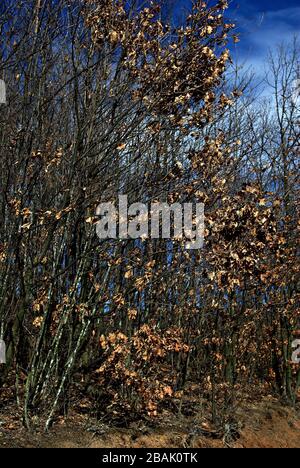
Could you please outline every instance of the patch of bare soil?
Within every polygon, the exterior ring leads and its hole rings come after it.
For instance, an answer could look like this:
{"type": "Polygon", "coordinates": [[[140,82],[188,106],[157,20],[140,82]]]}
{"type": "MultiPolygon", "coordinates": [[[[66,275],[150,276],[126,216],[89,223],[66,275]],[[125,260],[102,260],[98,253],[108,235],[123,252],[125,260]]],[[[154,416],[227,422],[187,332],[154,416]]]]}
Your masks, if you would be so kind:
{"type": "Polygon", "coordinates": [[[237,411],[234,432],[229,424],[222,430],[213,428],[205,419],[202,414],[191,417],[165,415],[154,427],[149,427],[142,422],[123,429],[111,427],[92,420],[83,415],[75,414],[66,419],[61,417],[49,433],[45,434],[42,430],[28,431],[20,427],[20,416],[17,411],[0,412],[0,448],[7,448],[209,448],[213,447],[218,448],[230,447],[235,448],[300,448],[300,414],[297,410],[282,406],[277,400],[269,398],[259,403],[246,404],[237,411]]]}

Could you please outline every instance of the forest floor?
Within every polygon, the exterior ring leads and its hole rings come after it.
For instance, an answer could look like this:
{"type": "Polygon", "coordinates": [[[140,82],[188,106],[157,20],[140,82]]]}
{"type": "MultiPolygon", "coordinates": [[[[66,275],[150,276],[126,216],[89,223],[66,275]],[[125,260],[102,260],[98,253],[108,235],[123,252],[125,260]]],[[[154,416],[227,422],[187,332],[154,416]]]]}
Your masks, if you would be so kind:
{"type": "Polygon", "coordinates": [[[236,412],[235,419],[237,423],[233,436],[224,436],[224,431],[218,431],[203,417],[203,413],[190,416],[177,416],[165,413],[153,424],[145,422],[133,423],[126,428],[119,428],[106,425],[77,412],[66,418],[60,417],[49,433],[45,433],[36,425],[35,431],[28,431],[21,427],[19,413],[12,407],[0,410],[0,448],[214,448],[222,448],[226,447],[239,448],[300,448],[300,410],[284,406],[277,400],[270,396],[257,403],[246,403],[240,406],[236,412]]]}

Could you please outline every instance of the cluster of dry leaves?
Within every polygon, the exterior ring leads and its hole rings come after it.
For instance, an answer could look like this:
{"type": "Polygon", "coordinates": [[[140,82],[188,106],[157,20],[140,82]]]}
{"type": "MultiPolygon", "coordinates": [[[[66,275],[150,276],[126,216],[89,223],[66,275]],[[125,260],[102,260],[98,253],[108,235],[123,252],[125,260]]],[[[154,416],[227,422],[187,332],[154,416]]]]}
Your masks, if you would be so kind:
{"type": "Polygon", "coordinates": [[[213,415],[230,407],[237,388],[262,385],[267,393],[275,391],[293,400],[300,381],[298,369],[290,363],[291,346],[299,315],[299,186],[296,167],[299,132],[287,150],[275,140],[273,151],[283,168],[283,175],[272,172],[277,164],[270,165],[267,184],[258,159],[254,159],[254,144],[242,144],[254,124],[250,122],[241,136],[237,107],[242,94],[235,84],[229,92],[224,73],[230,62],[227,44],[234,25],[223,16],[228,2],[221,0],[209,5],[197,0],[183,24],[173,26],[158,4],[150,2],[141,7],[123,0],[75,0],[71,3],[63,0],[52,11],[48,2],[18,10],[20,24],[18,32],[7,15],[7,49],[11,54],[5,69],[13,98],[6,116],[1,116],[0,166],[2,193],[0,200],[1,233],[0,256],[0,317],[7,346],[7,366],[1,370],[0,385],[4,384],[13,371],[16,376],[16,392],[27,426],[35,412],[47,412],[47,427],[73,394],[74,385],[93,386],[101,392],[89,403],[111,413],[155,416],[163,406],[179,398],[189,382],[195,382],[212,404],[213,415]],[[100,202],[115,200],[119,193],[127,193],[131,201],[204,202],[206,218],[205,247],[199,251],[185,251],[184,241],[154,240],[98,240],[95,230],[95,209],[100,202]]]}

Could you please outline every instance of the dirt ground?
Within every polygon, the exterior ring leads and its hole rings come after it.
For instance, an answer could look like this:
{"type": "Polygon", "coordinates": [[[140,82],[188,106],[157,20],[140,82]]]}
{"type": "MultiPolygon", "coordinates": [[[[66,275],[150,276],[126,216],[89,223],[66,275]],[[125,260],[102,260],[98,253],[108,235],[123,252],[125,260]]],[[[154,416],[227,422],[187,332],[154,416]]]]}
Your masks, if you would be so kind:
{"type": "Polygon", "coordinates": [[[45,434],[42,430],[27,431],[21,427],[19,414],[11,410],[5,413],[0,411],[0,448],[7,448],[209,448],[213,447],[220,448],[230,447],[235,448],[300,448],[300,411],[283,406],[272,397],[256,404],[248,404],[238,410],[236,417],[237,423],[233,435],[225,436],[226,430],[221,433],[211,426],[202,415],[190,417],[164,415],[152,428],[143,422],[137,423],[125,429],[115,428],[92,420],[81,414],[72,415],[66,419],[61,417],[54,426],[49,433],[45,434]]]}

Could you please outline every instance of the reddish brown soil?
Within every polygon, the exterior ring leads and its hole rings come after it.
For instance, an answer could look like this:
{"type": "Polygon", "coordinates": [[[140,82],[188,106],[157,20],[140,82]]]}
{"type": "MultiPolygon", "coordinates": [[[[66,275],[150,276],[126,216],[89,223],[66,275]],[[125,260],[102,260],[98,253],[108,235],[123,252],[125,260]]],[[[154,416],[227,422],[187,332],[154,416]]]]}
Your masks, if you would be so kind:
{"type": "Polygon", "coordinates": [[[79,448],[83,447],[94,448],[197,448],[222,447],[245,448],[300,448],[300,412],[292,408],[284,407],[273,398],[268,398],[259,403],[248,403],[238,409],[236,416],[238,423],[239,440],[233,441],[225,441],[223,436],[216,434],[215,429],[200,415],[191,417],[167,416],[157,422],[157,427],[151,428],[142,423],[133,425],[126,429],[118,429],[92,421],[83,415],[77,414],[65,419],[61,418],[47,435],[41,431],[27,431],[21,428],[17,412],[0,412],[0,448],[79,448]]]}

